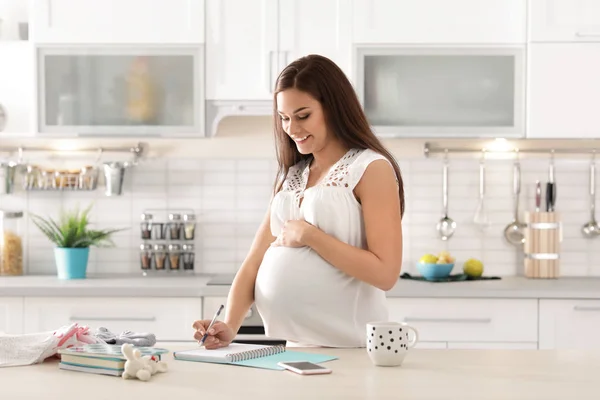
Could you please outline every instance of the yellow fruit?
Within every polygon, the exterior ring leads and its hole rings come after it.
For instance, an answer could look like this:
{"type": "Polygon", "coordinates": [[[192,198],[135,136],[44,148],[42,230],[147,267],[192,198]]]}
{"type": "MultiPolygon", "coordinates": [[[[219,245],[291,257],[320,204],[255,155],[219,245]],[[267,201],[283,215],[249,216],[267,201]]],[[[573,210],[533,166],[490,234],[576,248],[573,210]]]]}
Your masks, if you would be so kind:
{"type": "Polygon", "coordinates": [[[423,256],[422,256],[419,261],[421,263],[428,263],[426,264],[432,263],[436,263],[438,259],[435,255],[431,254],[427,254],[423,256]]]}
{"type": "Polygon", "coordinates": [[[483,273],[484,267],[483,263],[479,260],[473,258],[466,260],[463,266],[463,272],[467,275],[473,277],[480,277],[483,273]]]}
{"type": "Polygon", "coordinates": [[[447,251],[441,251],[438,255],[439,258],[446,258],[446,260],[449,256],[450,258],[450,253],[447,251]]]}

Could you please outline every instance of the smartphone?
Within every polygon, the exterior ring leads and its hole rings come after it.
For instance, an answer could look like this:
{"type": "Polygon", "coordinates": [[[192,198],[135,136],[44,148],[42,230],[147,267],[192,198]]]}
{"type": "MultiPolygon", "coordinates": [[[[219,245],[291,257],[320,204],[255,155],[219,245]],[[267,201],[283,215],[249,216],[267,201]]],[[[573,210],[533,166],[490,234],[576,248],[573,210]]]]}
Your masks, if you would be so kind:
{"type": "Polygon", "coordinates": [[[279,362],[278,365],[290,371],[294,372],[298,374],[306,375],[323,374],[328,374],[332,372],[331,370],[327,368],[317,364],[305,361],[300,361],[296,362],[279,362]]]}

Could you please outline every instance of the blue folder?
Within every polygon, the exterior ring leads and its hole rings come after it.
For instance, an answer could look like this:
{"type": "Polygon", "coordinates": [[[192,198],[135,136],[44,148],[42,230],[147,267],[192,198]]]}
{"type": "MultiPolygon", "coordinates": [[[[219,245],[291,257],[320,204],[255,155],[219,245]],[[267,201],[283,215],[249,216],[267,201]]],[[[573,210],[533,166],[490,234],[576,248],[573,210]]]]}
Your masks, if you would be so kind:
{"type": "Polygon", "coordinates": [[[269,346],[249,344],[242,344],[232,343],[227,347],[215,350],[208,350],[202,347],[194,349],[174,352],[173,355],[176,360],[215,363],[235,365],[274,370],[283,370],[285,369],[277,364],[280,362],[305,361],[315,363],[320,363],[337,359],[337,357],[322,354],[296,351],[288,351],[282,346],[269,346]]]}

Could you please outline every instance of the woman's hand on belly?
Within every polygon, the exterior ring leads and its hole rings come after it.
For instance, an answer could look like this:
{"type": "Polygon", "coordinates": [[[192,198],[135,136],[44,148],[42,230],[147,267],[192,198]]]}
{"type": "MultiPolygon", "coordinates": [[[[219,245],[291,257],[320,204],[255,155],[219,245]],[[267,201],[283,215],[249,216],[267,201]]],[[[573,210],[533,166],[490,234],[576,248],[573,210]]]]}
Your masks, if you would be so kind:
{"type": "Polygon", "coordinates": [[[307,246],[304,240],[308,231],[311,229],[316,229],[315,227],[304,220],[288,220],[283,225],[280,233],[277,237],[275,241],[271,243],[271,246],[299,247],[303,247],[307,246]]]}

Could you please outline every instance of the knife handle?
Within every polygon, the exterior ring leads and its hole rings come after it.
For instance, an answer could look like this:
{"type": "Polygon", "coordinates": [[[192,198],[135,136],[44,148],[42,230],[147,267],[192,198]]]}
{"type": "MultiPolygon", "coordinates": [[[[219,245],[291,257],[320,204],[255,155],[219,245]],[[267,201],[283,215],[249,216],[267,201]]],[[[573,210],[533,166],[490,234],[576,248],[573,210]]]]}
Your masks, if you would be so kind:
{"type": "Polygon", "coordinates": [[[547,212],[553,212],[554,210],[554,205],[556,193],[555,190],[555,184],[550,182],[547,183],[546,192],[546,208],[547,212]]]}
{"type": "Polygon", "coordinates": [[[542,196],[541,184],[539,180],[536,181],[535,202],[535,211],[538,212],[540,211],[541,203],[541,194],[542,196]]]}

